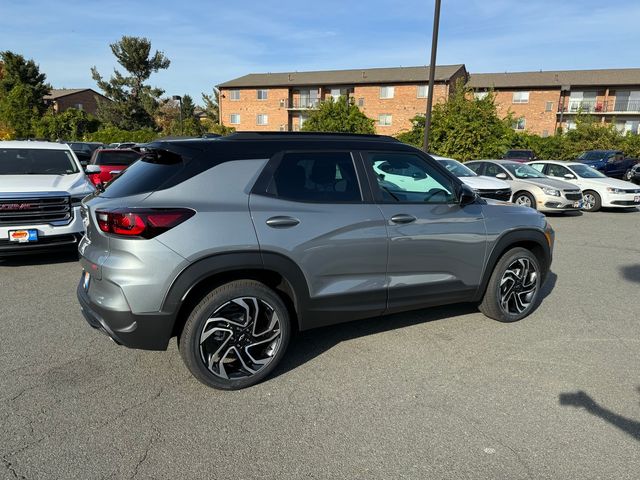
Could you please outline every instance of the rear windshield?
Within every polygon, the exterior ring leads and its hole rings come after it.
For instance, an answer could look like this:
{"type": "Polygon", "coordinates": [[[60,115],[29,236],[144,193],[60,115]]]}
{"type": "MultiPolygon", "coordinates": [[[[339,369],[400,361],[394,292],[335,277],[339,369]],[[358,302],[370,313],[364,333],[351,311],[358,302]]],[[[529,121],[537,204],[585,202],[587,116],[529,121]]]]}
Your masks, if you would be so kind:
{"type": "Polygon", "coordinates": [[[79,172],[78,168],[70,152],[65,150],[39,149],[0,149],[0,175],[59,175],[74,174],[79,172]]]}
{"type": "Polygon", "coordinates": [[[179,156],[174,156],[169,158],[143,157],[139,161],[134,163],[113,180],[107,184],[105,191],[100,196],[111,198],[122,197],[140,194],[158,190],[174,176],[183,169],[184,165],[179,156]]]}
{"type": "Polygon", "coordinates": [[[96,165],[115,166],[128,166],[140,158],[140,154],[138,152],[130,151],[123,151],[119,152],[115,151],[101,151],[96,154],[95,163],[96,165]]]}
{"type": "Polygon", "coordinates": [[[506,152],[505,157],[506,158],[531,158],[533,157],[533,153],[531,151],[521,150],[511,150],[506,152]]]}

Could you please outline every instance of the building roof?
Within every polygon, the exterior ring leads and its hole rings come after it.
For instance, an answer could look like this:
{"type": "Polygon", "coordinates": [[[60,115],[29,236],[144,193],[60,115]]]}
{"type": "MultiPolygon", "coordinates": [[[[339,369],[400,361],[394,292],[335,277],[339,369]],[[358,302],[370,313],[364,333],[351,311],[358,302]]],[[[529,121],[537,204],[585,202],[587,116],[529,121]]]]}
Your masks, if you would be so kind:
{"type": "Polygon", "coordinates": [[[44,100],[53,100],[70,95],[78,93],[87,91],[91,91],[97,95],[104,96],[90,88],[82,88],[80,89],[52,89],[49,94],[44,96],[44,100]]]}
{"type": "MultiPolygon", "coordinates": [[[[297,72],[267,73],[256,73],[245,75],[218,85],[222,88],[239,87],[262,87],[340,85],[423,82],[428,81],[429,69],[426,65],[425,66],[360,69],[321,71],[297,72]]],[[[435,82],[446,82],[462,69],[466,75],[466,70],[463,64],[456,65],[436,66],[435,73],[435,82]]]]}
{"type": "Polygon", "coordinates": [[[640,85],[640,68],[623,69],[576,70],[560,71],[516,72],[471,74],[469,79],[468,86],[474,88],[509,88],[532,87],[552,87],[559,88],[563,86],[611,86],[640,85]]]}

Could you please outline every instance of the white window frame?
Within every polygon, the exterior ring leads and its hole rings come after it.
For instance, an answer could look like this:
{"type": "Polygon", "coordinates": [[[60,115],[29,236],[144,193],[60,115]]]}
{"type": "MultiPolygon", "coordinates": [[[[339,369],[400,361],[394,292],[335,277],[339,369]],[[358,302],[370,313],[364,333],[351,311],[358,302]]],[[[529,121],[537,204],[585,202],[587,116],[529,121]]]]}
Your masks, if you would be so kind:
{"type": "Polygon", "coordinates": [[[545,104],[545,112],[552,112],[553,110],[554,102],[552,101],[546,101],[545,104]]]}
{"type": "Polygon", "coordinates": [[[482,100],[488,96],[489,92],[487,91],[477,91],[479,92],[474,92],[474,99],[478,100],[482,100]]]}
{"type": "Polygon", "coordinates": [[[378,121],[378,125],[381,126],[392,126],[392,114],[385,113],[383,114],[379,114],[378,121]],[[385,121],[382,121],[384,117],[385,121]],[[388,124],[387,121],[386,121],[388,118],[388,124]]]}
{"type": "Polygon", "coordinates": [[[393,86],[380,86],[379,94],[379,98],[382,99],[393,99],[395,94],[395,87],[393,86]],[[385,92],[384,94],[382,93],[385,92]]]}
{"type": "Polygon", "coordinates": [[[268,125],[268,114],[258,114],[256,117],[256,125],[264,126],[268,125]],[[260,121],[263,120],[262,122],[260,121]]]}
{"type": "Polygon", "coordinates": [[[524,131],[526,128],[526,118],[522,117],[515,120],[514,130],[519,131],[524,131]],[[522,124],[522,128],[520,128],[520,124],[522,124]]]}
{"type": "Polygon", "coordinates": [[[257,89],[256,92],[256,96],[257,100],[263,101],[268,100],[268,89],[257,89]],[[261,92],[262,94],[262,99],[261,96],[261,92]]]}
{"type": "Polygon", "coordinates": [[[229,90],[229,99],[232,101],[238,101],[241,99],[240,94],[240,90],[238,89],[231,89],[233,90],[229,90]]]}
{"type": "Polygon", "coordinates": [[[232,113],[231,115],[230,113],[230,124],[233,125],[237,125],[241,123],[241,119],[240,114],[236,113],[232,113]],[[234,117],[238,118],[236,119],[238,120],[234,122],[234,117]]]}
{"type": "Polygon", "coordinates": [[[429,90],[429,86],[427,85],[418,85],[417,88],[417,98],[427,98],[428,96],[429,90]],[[424,89],[424,95],[421,95],[421,89],[424,89]]]}
{"type": "Polygon", "coordinates": [[[515,104],[528,104],[529,102],[529,96],[530,92],[528,91],[514,91],[512,97],[512,103],[515,104]]]}

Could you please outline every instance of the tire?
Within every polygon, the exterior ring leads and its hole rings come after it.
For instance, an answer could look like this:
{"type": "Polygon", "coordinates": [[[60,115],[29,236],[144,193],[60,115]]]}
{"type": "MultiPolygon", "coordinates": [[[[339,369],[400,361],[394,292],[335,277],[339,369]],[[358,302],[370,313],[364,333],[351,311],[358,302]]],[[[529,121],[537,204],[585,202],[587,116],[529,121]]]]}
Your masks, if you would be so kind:
{"type": "Polygon", "coordinates": [[[600,195],[596,192],[591,190],[587,190],[583,192],[583,210],[589,212],[596,212],[600,210],[601,206],[601,199],[600,195]]]}
{"type": "Polygon", "coordinates": [[[631,182],[632,180],[633,174],[631,169],[630,169],[626,171],[623,177],[624,180],[631,182]]]}
{"type": "Polygon", "coordinates": [[[245,388],[260,382],[274,370],[285,354],[291,335],[291,326],[288,310],[278,295],[262,283],[251,280],[239,280],[227,283],[214,289],[199,302],[188,317],[179,340],[179,350],[185,364],[194,377],[207,386],[224,390],[233,390],[245,388]]]}
{"type": "Polygon", "coordinates": [[[503,322],[515,322],[529,315],[536,307],[539,300],[541,285],[542,273],[539,262],[532,252],[524,248],[516,247],[506,252],[497,263],[492,273],[479,309],[485,316],[503,322]]]}
{"type": "Polygon", "coordinates": [[[522,191],[515,194],[513,198],[513,203],[522,206],[526,206],[530,208],[537,209],[535,199],[529,192],[522,191]]]}

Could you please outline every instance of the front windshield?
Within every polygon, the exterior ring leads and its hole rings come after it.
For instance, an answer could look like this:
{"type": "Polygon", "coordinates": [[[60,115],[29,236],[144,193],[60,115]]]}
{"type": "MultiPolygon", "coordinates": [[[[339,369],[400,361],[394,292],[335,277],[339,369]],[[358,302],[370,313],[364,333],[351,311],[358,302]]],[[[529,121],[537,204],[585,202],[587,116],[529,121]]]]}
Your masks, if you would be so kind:
{"type": "Polygon", "coordinates": [[[597,170],[589,166],[581,164],[576,164],[569,166],[574,173],[580,177],[585,178],[607,178],[606,176],[597,170]]]}
{"type": "Polygon", "coordinates": [[[604,152],[600,151],[587,151],[589,152],[584,152],[577,158],[584,160],[598,160],[604,157],[604,152]]]}
{"type": "Polygon", "coordinates": [[[475,172],[461,163],[457,161],[453,160],[438,160],[445,168],[457,177],[473,177],[477,176],[475,172]]]}
{"type": "Polygon", "coordinates": [[[4,149],[0,148],[0,175],[62,175],[78,173],[78,168],[70,152],[65,150],[40,149],[26,148],[18,148],[4,149]]]}
{"type": "Polygon", "coordinates": [[[547,177],[530,166],[525,164],[511,163],[506,163],[501,165],[506,168],[513,176],[519,179],[536,178],[544,178],[547,177]]]}

